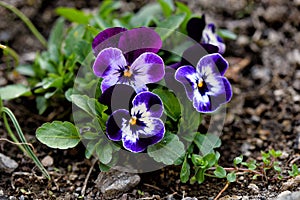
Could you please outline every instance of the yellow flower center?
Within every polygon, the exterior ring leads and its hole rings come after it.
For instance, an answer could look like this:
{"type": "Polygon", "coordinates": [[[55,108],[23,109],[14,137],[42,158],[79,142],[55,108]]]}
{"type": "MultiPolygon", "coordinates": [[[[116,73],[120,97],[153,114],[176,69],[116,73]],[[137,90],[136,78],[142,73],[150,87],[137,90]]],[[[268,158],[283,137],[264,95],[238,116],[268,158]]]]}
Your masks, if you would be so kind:
{"type": "Polygon", "coordinates": [[[200,81],[198,84],[199,89],[200,88],[203,87],[203,81],[200,81]]]}
{"type": "Polygon", "coordinates": [[[124,74],[124,76],[129,78],[130,76],[131,78],[132,73],[130,71],[130,66],[125,67],[127,68],[124,72],[123,76],[124,74]]]}
{"type": "Polygon", "coordinates": [[[136,125],[137,119],[136,117],[132,117],[129,122],[131,125],[136,125]]]}

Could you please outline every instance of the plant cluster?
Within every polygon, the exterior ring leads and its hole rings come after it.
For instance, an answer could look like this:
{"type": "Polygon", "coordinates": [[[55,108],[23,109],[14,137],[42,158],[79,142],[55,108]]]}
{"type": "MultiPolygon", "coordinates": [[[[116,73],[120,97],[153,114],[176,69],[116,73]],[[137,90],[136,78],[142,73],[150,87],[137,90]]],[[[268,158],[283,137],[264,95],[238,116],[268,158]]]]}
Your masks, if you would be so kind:
{"type": "MultiPolygon", "coordinates": [[[[258,164],[254,161],[244,162],[242,156],[235,158],[232,168],[225,168],[217,164],[221,154],[215,149],[221,146],[220,132],[201,132],[200,126],[204,115],[217,116],[225,112],[224,108],[232,96],[232,90],[229,82],[224,75],[229,66],[223,55],[226,49],[224,39],[235,39],[235,35],[227,30],[217,29],[214,24],[206,22],[205,15],[195,16],[185,4],[168,0],[160,0],[142,7],[137,13],[118,13],[122,3],[118,1],[104,1],[95,15],[71,8],[57,8],[56,12],[60,16],[51,31],[46,50],[37,54],[33,63],[29,65],[18,65],[14,70],[28,78],[28,85],[9,85],[0,89],[1,99],[8,100],[25,96],[34,96],[40,115],[62,102],[71,102],[73,106],[72,113],[67,121],[55,121],[46,123],[37,129],[36,136],[39,141],[50,147],[64,149],[72,148],[82,141],[86,146],[85,156],[89,159],[93,154],[99,161],[101,170],[106,170],[116,165],[125,165],[140,170],[154,170],[153,166],[181,165],[180,178],[182,182],[202,183],[206,176],[226,178],[228,182],[234,182],[238,173],[253,173],[255,178],[259,176],[266,177],[267,171],[276,170],[278,179],[282,178],[280,163],[276,161],[281,153],[272,150],[262,154],[263,164],[258,164]],[[66,19],[73,23],[67,27],[66,19]]],[[[299,174],[298,166],[293,166],[290,176],[295,176],[299,174]]],[[[16,60],[18,56],[11,52],[16,60]]]]}

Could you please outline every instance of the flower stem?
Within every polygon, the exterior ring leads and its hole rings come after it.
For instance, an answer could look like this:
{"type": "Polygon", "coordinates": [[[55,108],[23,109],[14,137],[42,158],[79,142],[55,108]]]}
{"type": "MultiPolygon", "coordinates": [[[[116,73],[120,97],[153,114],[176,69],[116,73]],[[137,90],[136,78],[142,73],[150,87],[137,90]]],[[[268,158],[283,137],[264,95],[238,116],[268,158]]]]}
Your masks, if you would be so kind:
{"type": "Polygon", "coordinates": [[[11,56],[15,61],[15,66],[18,66],[19,64],[19,57],[17,53],[11,48],[7,46],[0,44],[0,49],[3,49],[3,51],[11,56]]]}
{"type": "Polygon", "coordinates": [[[29,18],[25,16],[22,12],[15,7],[3,1],[0,1],[0,6],[1,6],[11,11],[19,17],[26,25],[34,35],[40,42],[44,47],[47,47],[47,42],[45,38],[42,35],[36,28],[29,19],[29,18]]]}
{"type": "MultiPolygon", "coordinates": [[[[11,129],[9,124],[5,113],[3,113],[2,116],[4,124],[9,136],[10,136],[15,143],[19,143],[18,139],[16,137],[11,129]]],[[[17,145],[23,153],[27,154],[27,153],[25,149],[22,145],[17,145]]]]}
{"type": "MultiPolygon", "coordinates": [[[[50,176],[47,171],[43,166],[39,160],[30,147],[27,143],[26,139],[23,133],[17,120],[12,112],[9,108],[5,107],[0,107],[0,113],[3,117],[6,128],[9,133],[10,137],[17,143],[18,143],[18,140],[14,135],[8,123],[8,121],[6,117],[6,113],[9,116],[13,124],[20,139],[23,144],[23,146],[19,146],[22,151],[27,153],[28,155],[34,162],[44,175],[44,176],[50,180],[51,179],[50,176]]],[[[0,106],[2,106],[2,102],[1,104],[0,106]]]]}

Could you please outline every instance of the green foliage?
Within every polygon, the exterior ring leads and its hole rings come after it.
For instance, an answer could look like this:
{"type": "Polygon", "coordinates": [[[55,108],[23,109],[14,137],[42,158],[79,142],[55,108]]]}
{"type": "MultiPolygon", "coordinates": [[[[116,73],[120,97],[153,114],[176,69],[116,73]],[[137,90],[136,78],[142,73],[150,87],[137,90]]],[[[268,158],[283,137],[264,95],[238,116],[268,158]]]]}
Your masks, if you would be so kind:
{"type": "Polygon", "coordinates": [[[181,107],[179,102],[174,93],[173,93],[166,89],[154,89],[152,92],[158,95],[162,100],[164,106],[164,110],[167,116],[171,118],[172,120],[176,121],[180,118],[181,112],[181,107]]]}
{"type": "Polygon", "coordinates": [[[92,16],[87,14],[84,12],[73,8],[63,7],[59,7],[56,9],[56,13],[61,16],[62,16],[72,22],[78,23],[81,24],[88,24],[92,16]]]}
{"type": "MultiPolygon", "coordinates": [[[[100,171],[106,171],[117,162],[118,158],[116,153],[121,147],[120,142],[108,141],[105,131],[108,114],[107,106],[102,105],[98,100],[101,93],[100,87],[101,79],[96,78],[91,69],[91,64],[95,58],[92,52],[91,44],[94,36],[104,29],[117,26],[124,27],[129,29],[142,26],[149,27],[155,27],[155,31],[159,34],[163,42],[175,44],[174,51],[180,49],[181,54],[186,48],[187,43],[177,45],[178,41],[173,41],[171,36],[176,30],[186,34],[186,24],[193,14],[189,8],[183,3],[171,0],[160,0],[147,4],[136,13],[119,12],[123,2],[110,0],[106,0],[101,3],[97,12],[93,14],[88,13],[72,8],[60,7],[55,10],[59,17],[51,30],[47,45],[47,49],[37,54],[33,63],[29,65],[21,65],[16,67],[16,71],[28,78],[29,85],[11,85],[0,88],[0,98],[7,100],[13,99],[23,96],[34,96],[39,114],[42,114],[57,101],[71,101],[75,107],[74,114],[79,119],[74,119],[76,123],[56,121],[43,124],[36,132],[36,136],[41,143],[53,148],[67,149],[74,147],[81,141],[86,145],[85,155],[88,160],[94,155],[99,161],[100,171]],[[81,66],[85,67],[74,83],[77,73],[81,66]],[[91,91],[95,91],[94,96],[88,95],[91,91]],[[68,26],[66,20],[71,22],[68,26]]],[[[280,151],[271,150],[261,153],[262,160],[251,160],[243,161],[243,154],[233,160],[233,167],[222,167],[219,162],[220,154],[216,149],[222,145],[219,136],[209,133],[203,134],[198,131],[202,120],[202,114],[195,111],[190,101],[182,98],[181,94],[175,94],[171,91],[162,87],[150,90],[162,99],[164,107],[166,133],[163,139],[158,143],[148,147],[147,154],[156,161],[169,165],[181,165],[180,180],[184,183],[188,182],[202,184],[207,176],[225,179],[229,182],[235,182],[239,173],[254,173],[253,178],[264,177],[270,172],[275,173],[278,179],[284,177],[283,166],[278,160],[281,155],[280,151]]],[[[218,34],[225,39],[236,39],[237,35],[227,30],[219,29],[218,34]]],[[[175,61],[179,61],[179,56],[172,57],[163,51],[159,53],[165,56],[166,63],[175,61]]],[[[298,176],[300,172],[297,165],[293,164],[291,171],[287,171],[291,177],[298,176]]]]}
{"type": "Polygon", "coordinates": [[[79,132],[75,126],[72,123],[68,122],[55,121],[51,123],[46,123],[37,129],[36,134],[37,139],[44,144],[52,148],[66,149],[75,147],[80,141],[81,139],[79,132]]]}
{"type": "Polygon", "coordinates": [[[167,132],[164,137],[163,140],[156,144],[149,147],[148,148],[148,155],[158,162],[161,162],[167,165],[172,165],[179,158],[183,155],[184,155],[185,151],[183,143],[181,142],[177,136],[171,133],[167,132]]]}
{"type": "Polygon", "coordinates": [[[31,94],[30,88],[27,87],[23,85],[19,84],[16,84],[12,85],[8,85],[0,88],[0,97],[4,100],[8,100],[17,98],[21,96],[26,96],[31,94]]]}

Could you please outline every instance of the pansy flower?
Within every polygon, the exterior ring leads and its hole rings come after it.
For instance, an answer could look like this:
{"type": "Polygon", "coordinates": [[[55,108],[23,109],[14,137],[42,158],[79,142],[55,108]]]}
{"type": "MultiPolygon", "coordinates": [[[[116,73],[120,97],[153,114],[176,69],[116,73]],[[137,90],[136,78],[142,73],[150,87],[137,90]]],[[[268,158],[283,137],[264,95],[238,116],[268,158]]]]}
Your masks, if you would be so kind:
{"type": "Polygon", "coordinates": [[[198,42],[206,49],[208,53],[218,53],[216,52],[223,54],[225,51],[226,46],[225,45],[221,37],[216,33],[216,29],[214,24],[212,23],[206,24],[205,19],[205,15],[201,15],[203,16],[201,18],[197,18],[195,17],[190,19],[187,24],[187,31],[189,36],[198,42]]]}
{"type": "Polygon", "coordinates": [[[138,93],[132,101],[132,106],[130,110],[125,109],[121,109],[114,111],[107,121],[106,128],[107,126],[106,133],[109,139],[113,141],[122,141],[124,148],[130,151],[135,153],[142,152],[150,145],[156,144],[163,138],[165,131],[164,123],[160,118],[163,112],[163,105],[161,99],[156,95],[150,92],[146,91],[138,93]]]}
{"type": "Polygon", "coordinates": [[[232,93],[231,87],[229,81],[223,76],[228,67],[228,63],[219,53],[215,53],[204,56],[200,59],[196,67],[188,65],[182,66],[176,70],[175,75],[175,79],[180,82],[184,86],[188,99],[192,101],[195,109],[199,112],[207,113],[215,111],[222,104],[227,103],[231,99],[232,93]]]}
{"type": "Polygon", "coordinates": [[[164,63],[161,57],[156,54],[161,46],[162,42],[159,36],[156,32],[149,28],[141,27],[143,28],[136,28],[131,30],[127,30],[123,28],[116,27],[114,28],[107,29],[96,36],[92,44],[94,53],[97,56],[93,66],[93,69],[96,76],[103,78],[101,88],[103,93],[108,88],[116,84],[126,84],[131,86],[138,92],[143,91],[147,89],[146,84],[160,81],[164,76],[164,63]]]}

